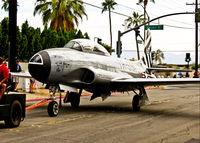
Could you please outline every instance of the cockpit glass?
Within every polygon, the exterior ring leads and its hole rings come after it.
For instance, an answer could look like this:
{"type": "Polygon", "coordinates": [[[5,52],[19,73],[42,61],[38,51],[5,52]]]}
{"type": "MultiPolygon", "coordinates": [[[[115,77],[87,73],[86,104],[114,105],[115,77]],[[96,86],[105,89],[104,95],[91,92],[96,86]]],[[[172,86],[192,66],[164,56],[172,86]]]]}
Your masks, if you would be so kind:
{"type": "Polygon", "coordinates": [[[105,49],[104,47],[96,43],[92,42],[90,43],[86,43],[82,44],[83,48],[84,53],[85,52],[88,52],[101,55],[109,55],[109,54],[105,49]]]}
{"type": "Polygon", "coordinates": [[[80,51],[82,51],[82,49],[79,43],[72,41],[68,42],[64,47],[65,48],[69,48],[74,49],[80,51]]]}
{"type": "Polygon", "coordinates": [[[72,48],[73,49],[77,50],[82,51],[80,44],[76,43],[75,42],[72,48]]]}
{"type": "Polygon", "coordinates": [[[41,55],[37,54],[30,59],[30,63],[40,64],[44,64],[43,63],[41,55]]]}
{"type": "Polygon", "coordinates": [[[80,51],[82,51],[88,53],[92,53],[102,55],[106,55],[106,56],[110,55],[106,49],[102,46],[99,44],[89,40],[85,40],[85,39],[83,40],[79,39],[77,40],[70,41],[63,47],[65,48],[69,48],[74,49],[80,51]]]}
{"type": "Polygon", "coordinates": [[[71,41],[67,43],[64,47],[65,48],[72,48],[74,46],[75,42],[71,41]]]}

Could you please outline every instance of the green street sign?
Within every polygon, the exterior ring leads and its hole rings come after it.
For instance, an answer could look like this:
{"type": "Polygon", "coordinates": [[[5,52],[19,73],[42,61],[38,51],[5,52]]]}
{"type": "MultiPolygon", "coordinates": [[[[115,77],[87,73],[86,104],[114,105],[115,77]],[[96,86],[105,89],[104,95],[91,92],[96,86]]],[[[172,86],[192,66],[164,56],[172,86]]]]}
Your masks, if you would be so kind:
{"type": "Polygon", "coordinates": [[[162,25],[145,25],[145,30],[149,29],[152,30],[163,30],[164,28],[164,26],[162,25]]]}
{"type": "Polygon", "coordinates": [[[142,40],[137,40],[138,44],[142,44],[142,40]]]}

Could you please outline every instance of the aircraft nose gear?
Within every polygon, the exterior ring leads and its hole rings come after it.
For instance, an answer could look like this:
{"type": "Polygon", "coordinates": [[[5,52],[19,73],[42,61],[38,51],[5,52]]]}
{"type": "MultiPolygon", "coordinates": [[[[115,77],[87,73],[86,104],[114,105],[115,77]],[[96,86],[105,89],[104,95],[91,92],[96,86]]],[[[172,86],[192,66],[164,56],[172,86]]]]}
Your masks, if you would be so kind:
{"type": "MultiPolygon", "coordinates": [[[[49,87],[50,97],[51,97],[53,101],[48,104],[48,109],[47,107],[48,114],[50,117],[54,117],[58,115],[59,110],[59,106],[57,102],[55,100],[55,95],[56,91],[59,91],[59,87],[57,86],[51,86],[49,87]]],[[[60,99],[60,108],[61,106],[61,97],[60,99]]]]}
{"type": "Polygon", "coordinates": [[[133,97],[132,104],[133,111],[140,111],[140,107],[144,105],[148,105],[149,104],[149,100],[145,90],[143,86],[139,88],[139,94],[138,94],[134,91],[135,94],[137,94],[133,97]]]}
{"type": "Polygon", "coordinates": [[[58,115],[59,109],[58,103],[55,101],[53,101],[49,103],[48,108],[48,114],[50,117],[54,117],[58,115]]]}
{"type": "Polygon", "coordinates": [[[49,90],[50,96],[51,98],[55,98],[55,95],[56,91],[60,91],[59,90],[58,86],[49,86],[49,90]]]}

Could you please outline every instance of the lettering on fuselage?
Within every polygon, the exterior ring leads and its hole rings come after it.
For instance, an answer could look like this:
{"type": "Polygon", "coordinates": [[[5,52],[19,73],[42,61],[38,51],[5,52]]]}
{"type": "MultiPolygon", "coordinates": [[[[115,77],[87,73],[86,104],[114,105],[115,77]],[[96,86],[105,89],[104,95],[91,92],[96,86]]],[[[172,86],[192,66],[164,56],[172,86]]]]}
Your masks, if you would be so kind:
{"type": "Polygon", "coordinates": [[[62,72],[66,70],[70,67],[70,63],[69,65],[68,63],[64,61],[65,62],[62,61],[58,61],[55,63],[57,68],[56,69],[57,72],[62,72]]]}

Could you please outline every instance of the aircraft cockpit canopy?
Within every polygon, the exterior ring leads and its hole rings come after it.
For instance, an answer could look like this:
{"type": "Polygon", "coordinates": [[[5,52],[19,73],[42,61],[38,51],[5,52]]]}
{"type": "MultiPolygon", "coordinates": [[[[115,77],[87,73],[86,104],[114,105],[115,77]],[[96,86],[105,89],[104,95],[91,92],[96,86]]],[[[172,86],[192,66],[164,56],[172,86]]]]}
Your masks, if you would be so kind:
{"type": "Polygon", "coordinates": [[[65,45],[64,48],[70,48],[75,50],[82,51],[84,52],[97,54],[102,55],[106,55],[106,56],[110,55],[106,49],[102,46],[99,44],[87,39],[74,39],[76,40],[72,40],[65,45]]]}

